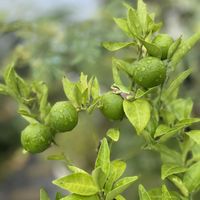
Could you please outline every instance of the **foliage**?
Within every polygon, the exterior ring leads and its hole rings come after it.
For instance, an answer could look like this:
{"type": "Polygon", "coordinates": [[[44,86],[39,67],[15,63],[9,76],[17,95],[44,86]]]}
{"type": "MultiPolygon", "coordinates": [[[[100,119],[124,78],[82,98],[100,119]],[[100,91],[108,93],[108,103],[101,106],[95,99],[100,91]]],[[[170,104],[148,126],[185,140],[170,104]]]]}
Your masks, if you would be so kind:
{"type": "MultiPolygon", "coordinates": [[[[134,128],[138,136],[144,139],[143,149],[151,150],[160,154],[162,163],[161,170],[161,178],[163,182],[161,186],[147,191],[141,183],[138,188],[139,200],[167,200],[174,199],[181,200],[192,199],[194,193],[198,191],[200,186],[200,158],[199,154],[200,146],[199,130],[192,130],[191,127],[194,123],[200,122],[200,118],[191,116],[193,104],[192,99],[184,99],[179,97],[179,90],[184,80],[192,73],[191,67],[182,72],[173,80],[172,75],[177,68],[179,63],[200,38],[200,32],[196,33],[188,39],[184,40],[180,37],[173,41],[172,44],[165,46],[164,55],[161,46],[154,42],[160,30],[162,23],[155,23],[153,13],[148,13],[146,5],[142,0],[138,0],[137,9],[132,8],[129,4],[124,4],[128,11],[126,18],[113,18],[119,28],[128,36],[129,40],[121,42],[104,42],[103,46],[112,52],[132,46],[136,49],[137,55],[130,60],[114,58],[112,60],[113,84],[110,92],[122,99],[123,110],[127,119],[134,128]],[[152,57],[160,62],[163,68],[165,66],[164,76],[157,68],[153,73],[153,79],[148,80],[148,87],[144,82],[142,67],[145,71],[153,68],[151,63],[152,57]],[[170,141],[174,141],[177,145],[176,150],[170,147],[170,141]],[[122,77],[122,73],[126,73],[126,82],[122,77]],[[140,74],[136,73],[137,67],[141,68],[140,74]],[[168,187],[169,182],[174,186],[168,187]],[[156,84],[150,83],[156,80],[156,84]],[[163,81],[159,81],[161,77],[163,81]]],[[[126,199],[121,194],[139,178],[138,176],[131,176],[120,178],[126,169],[126,162],[122,160],[116,160],[110,161],[111,143],[119,141],[119,130],[112,128],[107,131],[107,136],[102,139],[99,148],[93,171],[89,173],[69,163],[65,156],[54,155],[48,159],[65,160],[70,174],[53,181],[54,184],[70,192],[69,196],[64,196],[58,193],[55,199],[68,200],[84,199],[99,200],[121,200],[126,199]]],[[[51,108],[48,98],[48,90],[46,85],[41,82],[27,83],[15,72],[14,68],[15,62],[7,67],[4,76],[4,84],[0,84],[0,93],[13,97],[19,103],[19,114],[27,120],[31,125],[40,123],[44,127],[49,127],[48,119],[51,108]]],[[[88,81],[88,76],[81,73],[79,81],[75,82],[71,82],[67,77],[63,77],[63,87],[67,98],[76,110],[76,112],[86,111],[89,113],[96,109],[102,109],[105,105],[104,95],[100,95],[100,88],[97,78],[93,76],[88,81]]],[[[45,200],[49,199],[48,194],[41,188],[40,195],[40,199],[45,200]]],[[[61,118],[62,122],[70,121],[71,117],[69,113],[67,119],[61,118]]],[[[115,109],[122,109],[117,106],[113,108],[114,103],[110,108],[115,114],[115,109]]],[[[53,139],[56,133],[61,131],[58,130],[53,130],[52,137],[53,139]]],[[[61,116],[63,113],[63,109],[59,110],[61,116]]],[[[145,79],[150,77],[146,76],[145,79]]]]}

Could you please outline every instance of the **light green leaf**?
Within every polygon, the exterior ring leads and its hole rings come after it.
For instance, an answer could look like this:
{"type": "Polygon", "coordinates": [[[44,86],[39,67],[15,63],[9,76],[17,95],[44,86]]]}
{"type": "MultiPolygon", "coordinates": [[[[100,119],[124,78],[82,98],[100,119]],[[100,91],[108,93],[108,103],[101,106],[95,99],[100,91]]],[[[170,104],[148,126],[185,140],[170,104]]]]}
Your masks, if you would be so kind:
{"type": "Polygon", "coordinates": [[[184,175],[183,180],[183,182],[189,191],[189,192],[193,192],[197,190],[199,188],[200,184],[200,161],[190,166],[187,171],[184,175]]]}
{"type": "Polygon", "coordinates": [[[139,187],[139,199],[142,200],[151,200],[151,197],[150,196],[144,187],[140,184],[139,187]]]}
{"type": "Polygon", "coordinates": [[[188,39],[186,41],[182,41],[178,49],[174,54],[171,59],[171,64],[173,68],[174,66],[174,69],[181,60],[190,50],[199,40],[200,38],[200,32],[197,32],[188,39]]]}
{"type": "Polygon", "coordinates": [[[138,18],[140,22],[143,32],[144,36],[147,31],[147,11],[146,4],[142,1],[144,0],[138,0],[137,5],[137,10],[138,18]]]}
{"type": "Polygon", "coordinates": [[[157,87],[151,87],[153,88],[149,88],[148,90],[143,90],[139,88],[136,92],[135,96],[135,100],[136,99],[140,98],[146,95],[151,93],[152,92],[156,91],[157,87]]]}
{"type": "Polygon", "coordinates": [[[105,48],[110,51],[114,51],[130,46],[135,46],[138,44],[134,42],[103,42],[103,44],[102,44],[104,48],[105,48]]]}
{"type": "Polygon", "coordinates": [[[85,173],[79,173],[81,172],[77,173],[76,173],[66,176],[63,177],[53,181],[52,183],[58,186],[71,192],[79,195],[88,196],[96,194],[99,190],[96,184],[91,176],[85,173]]]}
{"type": "Polygon", "coordinates": [[[137,176],[132,176],[134,177],[126,177],[122,179],[121,179],[115,183],[114,188],[113,190],[109,192],[106,196],[106,200],[112,200],[117,196],[127,189],[130,185],[134,183],[138,178],[137,176]]]}
{"type": "Polygon", "coordinates": [[[115,142],[117,142],[119,139],[120,133],[121,132],[117,129],[112,128],[108,130],[106,134],[107,136],[115,142]]]}
{"type": "Polygon", "coordinates": [[[40,200],[50,200],[50,199],[46,191],[42,188],[40,190],[40,200]]]}
{"type": "Polygon", "coordinates": [[[83,196],[75,194],[70,194],[72,195],[69,195],[59,200],[100,200],[98,196],[96,195],[87,196],[83,196]]]}
{"type": "Polygon", "coordinates": [[[105,176],[108,176],[110,171],[110,151],[107,140],[105,139],[107,138],[104,138],[101,143],[98,153],[95,164],[95,168],[101,167],[102,171],[107,175],[105,176]]]}
{"type": "Polygon", "coordinates": [[[140,40],[141,42],[147,50],[148,54],[155,57],[161,58],[162,54],[162,52],[160,48],[154,44],[141,39],[140,40]]]}
{"type": "Polygon", "coordinates": [[[56,196],[55,200],[61,200],[63,197],[62,193],[58,192],[56,192],[56,196]]]}
{"type": "Polygon", "coordinates": [[[114,58],[112,58],[112,62],[113,64],[116,68],[125,72],[131,76],[133,75],[134,70],[135,66],[130,64],[131,63],[126,62],[123,60],[118,59],[114,58]]]}
{"type": "Polygon", "coordinates": [[[183,181],[177,176],[173,175],[169,176],[168,178],[180,191],[185,197],[188,197],[189,193],[187,188],[183,181]]]}
{"type": "Polygon", "coordinates": [[[168,190],[166,186],[164,185],[162,185],[162,200],[173,200],[173,199],[168,190]]]}
{"type": "Polygon", "coordinates": [[[77,167],[72,165],[68,165],[68,169],[72,172],[75,173],[83,173],[88,174],[86,171],[77,167]]]}
{"type": "Polygon", "coordinates": [[[114,198],[117,200],[127,200],[121,195],[119,195],[114,198]]]}
{"type": "Polygon", "coordinates": [[[185,172],[187,169],[187,168],[174,164],[163,164],[161,170],[161,177],[163,180],[169,176],[175,174],[177,174],[185,172]]]}
{"type": "Polygon", "coordinates": [[[97,99],[99,97],[100,93],[100,88],[99,83],[97,78],[95,77],[92,83],[91,92],[92,97],[93,99],[97,99]]]}
{"type": "Polygon", "coordinates": [[[102,167],[99,167],[95,168],[92,172],[92,176],[95,182],[101,190],[102,189],[103,189],[104,186],[107,178],[107,176],[103,171],[101,168],[102,167]]]}
{"type": "Polygon", "coordinates": [[[173,80],[169,86],[163,93],[162,97],[163,101],[164,101],[170,97],[171,97],[175,90],[176,94],[176,95],[172,97],[176,98],[176,97],[178,93],[178,91],[177,91],[179,87],[188,76],[192,73],[192,69],[190,67],[189,69],[183,72],[179,75],[178,76],[178,77],[174,79],[176,80],[173,80]]]}
{"type": "Polygon", "coordinates": [[[148,123],[150,119],[150,114],[151,108],[150,110],[150,105],[147,100],[142,99],[138,99],[132,102],[124,100],[123,105],[124,111],[128,119],[135,128],[137,132],[137,134],[139,134],[144,130],[148,123]]]}
{"type": "Polygon", "coordinates": [[[195,142],[200,145],[200,130],[193,130],[185,133],[187,134],[187,135],[195,142]]]}
{"type": "Polygon", "coordinates": [[[197,123],[200,122],[200,118],[187,118],[189,119],[184,119],[178,122],[175,126],[177,127],[181,126],[179,127],[183,126],[186,127],[192,125],[193,123],[197,123]]]}
{"type": "Polygon", "coordinates": [[[164,124],[160,124],[157,128],[155,134],[154,133],[154,138],[156,138],[161,136],[169,132],[170,130],[171,132],[171,128],[168,126],[164,124]]]}
{"type": "Polygon", "coordinates": [[[47,159],[50,160],[65,160],[65,156],[62,152],[61,154],[56,154],[47,156],[47,159]]]}
{"type": "Polygon", "coordinates": [[[127,22],[128,22],[128,26],[130,30],[133,35],[133,36],[138,37],[140,37],[142,33],[142,30],[140,22],[138,18],[138,16],[136,10],[132,8],[131,7],[128,11],[127,22]]]}
{"type": "Polygon", "coordinates": [[[180,36],[169,48],[167,58],[170,59],[171,59],[171,58],[177,50],[179,47],[182,41],[182,36],[180,36]]]}
{"type": "Polygon", "coordinates": [[[114,18],[114,20],[118,27],[124,32],[129,36],[127,37],[132,37],[132,34],[128,26],[127,20],[123,18],[114,18]]]}
{"type": "Polygon", "coordinates": [[[126,168],[126,163],[120,160],[115,160],[111,162],[110,173],[106,182],[105,189],[106,193],[108,193],[112,188],[115,181],[121,177],[124,172],[126,168]]]}

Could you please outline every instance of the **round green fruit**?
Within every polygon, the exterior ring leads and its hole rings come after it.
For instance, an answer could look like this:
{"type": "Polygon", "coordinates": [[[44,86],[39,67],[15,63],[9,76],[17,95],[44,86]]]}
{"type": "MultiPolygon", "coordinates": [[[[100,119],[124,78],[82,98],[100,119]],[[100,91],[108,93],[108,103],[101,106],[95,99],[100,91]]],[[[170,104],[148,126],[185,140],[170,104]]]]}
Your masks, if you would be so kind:
{"type": "Polygon", "coordinates": [[[51,128],[57,132],[64,132],[72,130],[77,124],[78,122],[78,114],[74,106],[68,101],[62,101],[54,104],[50,111],[48,118],[48,124],[51,128]]]}
{"type": "Polygon", "coordinates": [[[152,42],[154,44],[160,48],[162,52],[162,56],[161,59],[163,60],[167,58],[168,51],[170,46],[171,46],[174,41],[172,37],[171,37],[167,34],[160,34],[156,36],[152,42]]]}
{"type": "Polygon", "coordinates": [[[164,64],[160,59],[153,57],[146,57],[135,63],[135,67],[133,75],[134,81],[139,85],[145,88],[150,88],[156,86],[157,86],[163,83],[166,77],[166,68],[164,64]]]}
{"type": "Polygon", "coordinates": [[[39,123],[34,123],[36,124],[31,124],[29,125],[22,131],[21,136],[21,142],[25,150],[31,153],[38,153],[42,152],[47,149],[50,145],[52,141],[52,136],[51,132],[49,128],[39,123]]]}
{"type": "Polygon", "coordinates": [[[102,105],[102,106],[101,110],[105,117],[111,120],[120,120],[122,119],[124,114],[123,107],[123,101],[122,97],[116,94],[111,93],[107,93],[103,95],[101,99],[102,105]]]}

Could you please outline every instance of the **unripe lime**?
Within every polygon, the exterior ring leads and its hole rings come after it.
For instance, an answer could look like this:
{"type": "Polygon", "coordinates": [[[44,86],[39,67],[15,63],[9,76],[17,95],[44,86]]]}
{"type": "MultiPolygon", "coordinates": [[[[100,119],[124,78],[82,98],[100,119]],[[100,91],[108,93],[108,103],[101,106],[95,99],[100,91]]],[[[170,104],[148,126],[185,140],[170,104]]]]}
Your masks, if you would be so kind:
{"type": "Polygon", "coordinates": [[[58,132],[64,132],[72,130],[77,124],[78,122],[78,114],[74,106],[68,101],[63,101],[59,102],[56,102],[51,109],[48,118],[48,125],[54,130],[58,132]]]}
{"type": "Polygon", "coordinates": [[[42,152],[47,149],[50,145],[52,141],[52,136],[51,132],[49,128],[39,123],[34,123],[36,124],[31,124],[29,125],[22,131],[21,136],[21,142],[25,150],[31,153],[38,153],[42,152]]]}
{"type": "Polygon", "coordinates": [[[175,41],[167,34],[160,34],[156,36],[152,42],[154,44],[160,48],[162,52],[162,56],[161,59],[166,59],[167,57],[168,52],[169,48],[172,44],[175,41]]]}
{"type": "Polygon", "coordinates": [[[122,97],[116,94],[110,93],[111,92],[104,94],[101,99],[102,103],[103,106],[102,106],[101,110],[105,117],[112,120],[120,120],[122,119],[124,114],[123,107],[123,101],[122,97]]]}
{"type": "Polygon", "coordinates": [[[146,57],[135,63],[135,67],[133,77],[136,83],[141,86],[145,88],[150,88],[156,86],[157,86],[163,83],[166,77],[166,68],[164,64],[160,59],[153,57],[146,57]]]}

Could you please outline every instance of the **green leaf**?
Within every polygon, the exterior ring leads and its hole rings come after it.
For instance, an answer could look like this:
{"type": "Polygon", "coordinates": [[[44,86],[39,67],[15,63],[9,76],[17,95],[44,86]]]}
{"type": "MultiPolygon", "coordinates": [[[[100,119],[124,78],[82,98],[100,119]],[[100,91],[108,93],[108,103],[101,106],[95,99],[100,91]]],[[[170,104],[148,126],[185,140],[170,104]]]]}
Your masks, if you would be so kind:
{"type": "Polygon", "coordinates": [[[127,22],[128,22],[128,26],[130,30],[133,35],[133,36],[137,37],[141,37],[142,31],[141,25],[139,20],[138,17],[136,10],[132,8],[131,7],[128,11],[127,22]]]}
{"type": "Polygon", "coordinates": [[[89,174],[78,172],[80,173],[76,173],[66,176],[63,177],[53,181],[52,183],[58,186],[71,192],[79,195],[88,196],[96,194],[99,190],[97,186],[92,177],[93,176],[87,175],[89,174]]]}
{"type": "Polygon", "coordinates": [[[109,192],[106,196],[106,200],[112,200],[117,196],[127,189],[130,185],[134,183],[138,178],[137,176],[132,176],[134,177],[126,177],[122,179],[121,179],[115,183],[114,188],[113,190],[109,192]]]}
{"type": "Polygon", "coordinates": [[[86,171],[77,167],[72,165],[68,165],[68,169],[72,172],[75,173],[83,173],[88,174],[86,171]]]}
{"type": "Polygon", "coordinates": [[[182,41],[182,36],[181,36],[175,41],[174,42],[169,48],[167,58],[170,59],[171,59],[171,58],[177,50],[180,45],[182,41]]]}
{"type": "Polygon", "coordinates": [[[55,200],[61,200],[63,197],[62,193],[58,192],[56,192],[56,196],[55,200]]]}
{"type": "Polygon", "coordinates": [[[193,192],[197,190],[199,188],[200,184],[200,161],[190,166],[187,171],[184,175],[183,180],[183,182],[189,191],[189,192],[193,192]]]}
{"type": "Polygon", "coordinates": [[[126,62],[123,60],[118,59],[114,58],[112,58],[112,62],[113,64],[116,68],[125,72],[131,76],[133,75],[134,70],[135,66],[130,64],[131,63],[126,62]]]}
{"type": "Polygon", "coordinates": [[[147,50],[148,54],[155,57],[161,58],[162,54],[162,52],[160,48],[154,44],[141,39],[139,39],[144,46],[147,50]]]}
{"type": "Polygon", "coordinates": [[[127,20],[123,18],[114,18],[114,20],[118,27],[124,32],[129,36],[127,37],[132,37],[132,34],[128,26],[127,20]]]}
{"type": "Polygon", "coordinates": [[[115,142],[117,142],[119,139],[120,133],[121,132],[117,129],[112,128],[108,130],[106,134],[107,136],[115,142]]]}
{"type": "Polygon", "coordinates": [[[46,191],[42,188],[40,190],[40,200],[50,200],[50,199],[46,191]]]}
{"type": "Polygon", "coordinates": [[[181,60],[189,51],[199,40],[200,38],[200,32],[198,32],[196,33],[188,39],[186,41],[182,41],[178,49],[174,54],[171,59],[171,64],[173,68],[174,66],[174,69],[181,60]]]}
{"type": "Polygon", "coordinates": [[[169,176],[168,178],[180,191],[185,197],[188,197],[189,193],[187,188],[183,181],[177,176],[173,175],[169,176]]]}
{"type": "Polygon", "coordinates": [[[138,44],[134,42],[103,42],[103,44],[102,44],[104,48],[105,48],[110,51],[114,51],[130,46],[135,46],[138,44]]]}
{"type": "Polygon", "coordinates": [[[110,173],[106,182],[105,189],[106,193],[107,193],[112,189],[114,182],[118,180],[123,174],[126,168],[126,163],[120,160],[115,160],[111,162],[110,171],[110,173]]]}
{"type": "Polygon", "coordinates": [[[150,196],[144,187],[140,184],[139,187],[139,199],[142,200],[151,200],[151,197],[150,196]]]}
{"type": "Polygon", "coordinates": [[[140,133],[144,130],[148,123],[150,119],[150,105],[147,100],[142,99],[138,99],[132,102],[124,100],[123,105],[124,111],[128,119],[135,128],[137,132],[137,134],[142,134],[140,133]]]}
{"type": "Polygon", "coordinates": [[[154,133],[154,138],[156,138],[161,136],[169,132],[170,130],[171,132],[171,128],[168,126],[164,124],[160,124],[157,128],[155,134],[154,133]]]}
{"type": "Polygon", "coordinates": [[[136,99],[140,98],[155,91],[156,91],[157,87],[153,87],[146,90],[143,90],[140,88],[136,91],[135,98],[136,99]]]}
{"type": "Polygon", "coordinates": [[[97,195],[87,196],[83,196],[75,194],[70,194],[72,195],[69,195],[59,200],[100,200],[98,196],[97,195]]]}
{"type": "Polygon", "coordinates": [[[174,164],[163,164],[161,170],[161,177],[163,180],[169,176],[175,174],[177,174],[185,172],[187,169],[187,168],[174,164]]]}
{"type": "Polygon", "coordinates": [[[56,154],[47,156],[47,159],[50,160],[65,160],[65,156],[62,152],[61,154],[56,154]]]}
{"type": "Polygon", "coordinates": [[[192,73],[192,69],[190,67],[189,69],[183,72],[179,75],[178,76],[178,77],[174,79],[176,80],[173,80],[169,86],[165,91],[165,93],[164,91],[162,97],[163,101],[164,101],[170,97],[171,97],[175,90],[176,94],[176,95],[172,97],[176,98],[178,91],[176,91],[180,88],[179,87],[188,76],[192,73]]]}
{"type": "Polygon", "coordinates": [[[97,99],[99,97],[100,93],[100,88],[99,83],[97,78],[95,77],[92,83],[91,92],[92,97],[93,99],[97,99]]]}
{"type": "Polygon", "coordinates": [[[101,190],[102,189],[103,189],[104,186],[107,178],[107,176],[103,171],[101,168],[102,167],[99,167],[95,168],[92,172],[92,176],[95,182],[101,190]]]}
{"type": "Polygon", "coordinates": [[[166,186],[164,185],[162,185],[162,200],[173,200],[173,199],[168,190],[166,186]]]}
{"type": "Polygon", "coordinates": [[[101,143],[98,153],[97,158],[95,164],[95,168],[101,167],[102,171],[107,175],[105,176],[108,176],[110,171],[110,151],[107,140],[105,139],[107,138],[104,138],[101,143]]]}
{"type": "Polygon", "coordinates": [[[6,85],[2,84],[0,84],[0,94],[2,94],[7,95],[8,93],[8,89],[6,85]]]}
{"type": "Polygon", "coordinates": [[[195,142],[200,145],[200,130],[193,130],[185,133],[187,134],[187,135],[195,142]]]}
{"type": "Polygon", "coordinates": [[[121,195],[119,195],[114,198],[117,200],[127,200],[121,195]]]}
{"type": "Polygon", "coordinates": [[[138,0],[137,5],[137,10],[138,18],[140,22],[143,32],[144,36],[146,34],[147,30],[147,11],[146,4],[142,1],[144,0],[138,0]]]}

